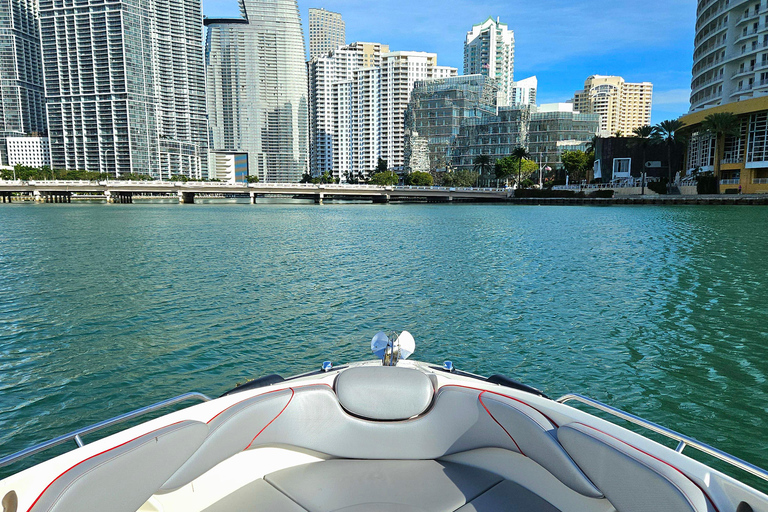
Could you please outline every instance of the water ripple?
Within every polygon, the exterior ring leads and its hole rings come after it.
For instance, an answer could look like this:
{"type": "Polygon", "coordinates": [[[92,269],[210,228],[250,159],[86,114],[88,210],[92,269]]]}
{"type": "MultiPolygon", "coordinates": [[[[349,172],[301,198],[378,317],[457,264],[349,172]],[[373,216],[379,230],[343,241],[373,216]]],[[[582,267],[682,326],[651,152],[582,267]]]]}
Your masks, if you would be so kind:
{"type": "Polygon", "coordinates": [[[500,205],[223,205],[70,205],[7,205],[0,208],[0,450],[1,455],[115,414],[192,389],[215,395],[248,378],[275,372],[289,375],[317,368],[322,360],[347,361],[369,357],[368,340],[378,329],[408,329],[416,335],[418,359],[437,362],[450,358],[460,368],[482,374],[505,373],[557,395],[575,390],[688,433],[757,464],[768,467],[768,448],[760,440],[766,438],[768,335],[762,327],[768,315],[768,275],[764,270],[768,209],[729,207],[588,208],[520,207],[500,205]]]}

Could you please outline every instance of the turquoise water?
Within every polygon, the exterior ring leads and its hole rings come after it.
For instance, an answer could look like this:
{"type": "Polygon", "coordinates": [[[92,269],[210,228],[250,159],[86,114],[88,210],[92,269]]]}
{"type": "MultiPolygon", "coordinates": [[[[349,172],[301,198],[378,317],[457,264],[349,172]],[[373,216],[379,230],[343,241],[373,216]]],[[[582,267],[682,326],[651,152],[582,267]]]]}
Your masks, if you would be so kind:
{"type": "Polygon", "coordinates": [[[221,204],[194,205],[0,204],[0,456],[71,430],[189,390],[217,395],[245,379],[276,372],[286,376],[319,368],[323,360],[342,362],[369,358],[370,337],[378,330],[411,330],[417,341],[416,359],[439,363],[450,358],[457,368],[481,374],[504,373],[556,396],[577,391],[676,429],[764,467],[768,466],[768,383],[768,299],[766,263],[768,207],[544,207],[444,204],[369,205],[221,204]]]}

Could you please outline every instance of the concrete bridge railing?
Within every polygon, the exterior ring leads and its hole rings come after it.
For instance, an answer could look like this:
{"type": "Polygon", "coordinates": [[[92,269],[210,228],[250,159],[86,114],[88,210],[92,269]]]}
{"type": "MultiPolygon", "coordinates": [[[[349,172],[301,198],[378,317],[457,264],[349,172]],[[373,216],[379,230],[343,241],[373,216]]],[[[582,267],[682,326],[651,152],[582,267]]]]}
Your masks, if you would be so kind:
{"type": "Polygon", "coordinates": [[[468,199],[502,200],[512,195],[511,189],[499,188],[389,186],[363,184],[262,183],[189,182],[101,180],[97,181],[75,180],[0,180],[0,193],[25,193],[44,198],[53,195],[57,197],[63,194],[68,198],[74,193],[96,193],[105,196],[108,202],[132,202],[133,194],[152,193],[177,193],[181,203],[192,203],[196,194],[249,194],[254,204],[257,195],[312,195],[320,203],[328,194],[337,197],[369,197],[378,202],[387,202],[393,197],[405,198],[422,197],[451,201],[455,198],[468,199]]]}

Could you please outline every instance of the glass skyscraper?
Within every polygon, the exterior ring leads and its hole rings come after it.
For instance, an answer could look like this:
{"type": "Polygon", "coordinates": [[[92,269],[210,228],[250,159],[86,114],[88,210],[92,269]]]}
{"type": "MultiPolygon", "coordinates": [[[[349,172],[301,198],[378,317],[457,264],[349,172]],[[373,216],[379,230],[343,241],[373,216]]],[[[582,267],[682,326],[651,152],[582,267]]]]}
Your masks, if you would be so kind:
{"type": "Polygon", "coordinates": [[[205,79],[200,31],[202,21],[201,0],[90,0],[81,4],[63,0],[39,0],[52,167],[96,171],[119,176],[128,173],[149,174],[157,178],[169,178],[174,175],[202,178],[207,176],[207,135],[205,101],[205,79]]]}
{"type": "Polygon", "coordinates": [[[33,132],[44,133],[46,129],[42,63],[37,5],[36,0],[0,0],[0,84],[0,159],[5,166],[8,162],[5,147],[6,138],[22,136],[33,132]]]}
{"type": "Polygon", "coordinates": [[[496,114],[496,105],[498,86],[496,80],[483,75],[464,75],[454,77],[416,82],[406,114],[406,168],[410,170],[444,170],[450,162],[446,161],[447,151],[465,124],[496,114]],[[418,145],[418,138],[425,138],[427,142],[428,160],[421,160],[428,165],[427,169],[419,169],[411,162],[419,153],[414,144],[418,145]]]}
{"type": "Polygon", "coordinates": [[[208,29],[205,54],[208,83],[208,105],[211,146],[216,150],[248,152],[249,174],[258,175],[262,182],[296,182],[308,169],[308,91],[304,39],[298,7],[296,0],[240,0],[241,19],[205,19],[208,29]]]}

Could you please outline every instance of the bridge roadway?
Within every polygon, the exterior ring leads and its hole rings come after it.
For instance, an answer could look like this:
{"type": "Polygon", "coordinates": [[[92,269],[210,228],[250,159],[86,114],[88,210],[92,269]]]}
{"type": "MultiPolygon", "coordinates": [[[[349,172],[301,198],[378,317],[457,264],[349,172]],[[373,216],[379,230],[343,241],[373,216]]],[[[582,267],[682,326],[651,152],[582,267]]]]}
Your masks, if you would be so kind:
{"type": "Polygon", "coordinates": [[[318,203],[322,203],[324,198],[331,196],[335,198],[370,198],[375,202],[387,202],[394,198],[422,198],[449,201],[456,199],[499,201],[505,200],[513,194],[512,189],[493,188],[393,186],[338,184],[263,183],[241,184],[231,184],[219,182],[128,181],[111,180],[99,181],[67,181],[55,180],[47,181],[33,180],[25,181],[0,180],[0,201],[5,202],[14,193],[27,193],[40,202],[70,202],[72,194],[96,193],[105,196],[108,202],[131,202],[134,195],[163,193],[168,194],[177,194],[181,203],[193,203],[196,194],[242,194],[250,196],[252,205],[256,203],[256,197],[266,195],[313,196],[318,203]]]}

